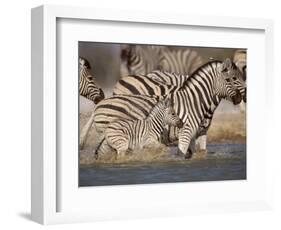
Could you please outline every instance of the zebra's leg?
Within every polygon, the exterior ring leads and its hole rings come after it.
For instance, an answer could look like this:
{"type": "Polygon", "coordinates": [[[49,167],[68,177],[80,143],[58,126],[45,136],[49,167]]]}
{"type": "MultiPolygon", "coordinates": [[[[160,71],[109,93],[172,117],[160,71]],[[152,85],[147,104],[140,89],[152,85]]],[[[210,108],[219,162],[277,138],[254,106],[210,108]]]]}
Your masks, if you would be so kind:
{"type": "Polygon", "coordinates": [[[118,149],[116,153],[117,153],[116,156],[117,159],[121,157],[124,157],[126,155],[127,149],[118,149]]]}
{"type": "Polygon", "coordinates": [[[196,140],[196,144],[199,148],[197,149],[201,152],[207,152],[207,146],[206,148],[207,142],[207,132],[211,124],[212,119],[204,119],[201,124],[199,128],[199,131],[198,136],[196,140]]]}
{"type": "Polygon", "coordinates": [[[163,131],[162,135],[161,136],[161,143],[165,144],[166,145],[170,144],[169,143],[169,130],[168,126],[166,126],[163,131]]]}
{"type": "Polygon", "coordinates": [[[178,153],[178,154],[183,155],[184,155],[185,159],[190,159],[192,156],[195,150],[194,145],[193,135],[193,131],[187,123],[181,130],[179,133],[178,153]],[[191,144],[191,148],[189,148],[190,144],[191,144]],[[192,142],[192,144],[190,143],[192,142]]]}
{"type": "Polygon", "coordinates": [[[171,146],[171,145],[173,146],[178,144],[179,130],[179,128],[170,126],[168,126],[164,129],[162,137],[162,143],[167,146],[171,146]]]}
{"type": "Polygon", "coordinates": [[[116,158],[119,159],[117,158],[125,156],[128,149],[129,148],[128,141],[125,140],[125,139],[121,139],[115,142],[111,142],[113,141],[108,140],[108,142],[111,148],[115,149],[116,151],[116,158]]]}
{"type": "Polygon", "coordinates": [[[98,156],[101,154],[105,154],[107,153],[109,149],[109,145],[108,145],[106,140],[104,137],[101,142],[98,145],[94,151],[94,155],[95,159],[98,159],[98,156]]]}
{"type": "Polygon", "coordinates": [[[90,128],[91,128],[94,121],[94,111],[86,124],[82,129],[80,135],[80,145],[79,143],[80,149],[83,149],[87,138],[87,136],[89,132],[90,128]]]}
{"type": "Polygon", "coordinates": [[[98,156],[102,145],[105,140],[105,138],[103,138],[103,139],[98,145],[94,151],[94,155],[95,159],[98,159],[98,156]]]}
{"type": "Polygon", "coordinates": [[[186,159],[190,159],[196,151],[196,143],[195,138],[192,138],[188,149],[188,155],[185,156],[186,159]]]}
{"type": "Polygon", "coordinates": [[[206,148],[207,142],[207,136],[206,134],[204,135],[199,136],[196,140],[196,145],[198,145],[199,149],[199,151],[205,151],[208,149],[206,148]]]}

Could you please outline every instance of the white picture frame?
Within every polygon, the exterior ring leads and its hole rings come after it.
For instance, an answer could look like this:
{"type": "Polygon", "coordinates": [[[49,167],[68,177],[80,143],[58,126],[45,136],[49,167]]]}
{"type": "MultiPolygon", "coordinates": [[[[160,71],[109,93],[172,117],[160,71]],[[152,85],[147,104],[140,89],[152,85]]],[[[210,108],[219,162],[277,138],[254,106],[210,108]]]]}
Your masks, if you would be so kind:
{"type": "MultiPolygon", "coordinates": [[[[273,24],[272,20],[223,17],[197,16],[110,10],[46,5],[32,9],[32,182],[31,195],[32,199],[31,210],[33,220],[42,224],[51,224],[101,220],[167,216],[214,212],[263,210],[272,208],[272,169],[270,165],[274,158],[270,154],[270,148],[272,140],[269,134],[264,138],[264,133],[272,133],[273,127],[270,122],[275,101],[273,99],[271,90],[274,83],[273,72],[273,24]],[[257,44],[262,44],[260,57],[256,57],[259,52],[252,47],[253,53],[249,55],[249,62],[248,73],[257,76],[256,81],[249,79],[247,84],[255,86],[248,93],[249,112],[247,120],[249,153],[247,181],[239,182],[184,183],[152,185],[117,186],[106,186],[93,189],[75,188],[78,179],[69,175],[70,187],[66,184],[65,169],[75,173],[75,156],[71,156],[72,161],[67,165],[64,160],[65,156],[58,156],[59,147],[58,138],[58,111],[65,108],[58,108],[57,101],[61,89],[57,83],[58,68],[57,64],[58,46],[58,29],[72,30],[72,22],[82,20],[93,22],[102,22],[107,26],[113,26],[116,21],[131,26],[135,23],[141,26],[148,25],[154,28],[161,27],[165,32],[165,27],[172,29],[179,27],[182,29],[186,27],[203,30],[214,29],[229,31],[235,30],[248,31],[256,31],[260,39],[257,44]],[[199,195],[206,190],[215,195],[211,198],[206,197],[200,201],[195,196],[193,201],[187,199],[181,202],[186,192],[199,195]],[[252,103],[255,94],[261,105],[267,108],[254,117],[254,113],[260,108],[252,103]],[[226,193],[237,192],[237,197],[230,198],[222,193],[222,189],[226,193]],[[257,123],[262,123],[259,135],[254,129],[257,123]],[[60,22],[65,19],[69,22],[67,27],[61,27],[60,22]],[[88,200],[92,193],[100,198],[95,200],[88,200]],[[263,140],[263,148],[258,148],[256,144],[263,140]],[[169,193],[172,198],[168,199],[162,193],[169,193]],[[143,199],[139,198],[140,193],[147,198],[143,199]],[[254,68],[252,63],[258,63],[258,67],[254,68]],[[254,156],[251,152],[256,152],[256,161],[254,156]],[[106,200],[106,196],[115,198],[106,200]],[[256,172],[259,166],[261,171],[256,172]],[[79,197],[74,198],[78,193],[79,197]]],[[[75,80],[72,79],[70,84],[65,84],[63,93],[75,86],[75,80]]],[[[77,128],[73,127],[71,136],[77,136],[77,128]]],[[[78,154],[75,144],[68,147],[78,154]]],[[[169,40],[159,39],[159,44],[166,44],[169,40]]],[[[117,37],[115,41],[126,42],[122,37],[117,37]]],[[[78,22],[75,28],[77,32],[81,26],[78,22]]],[[[103,41],[102,34],[97,40],[103,41]]],[[[214,38],[213,46],[217,45],[214,38]]],[[[111,41],[111,36],[105,41],[111,41]]],[[[228,45],[227,40],[224,46],[228,45]]],[[[182,41],[177,41],[179,45],[182,41]]],[[[196,45],[201,45],[200,41],[196,45]]],[[[85,28],[89,28],[88,24],[85,28]]]]}

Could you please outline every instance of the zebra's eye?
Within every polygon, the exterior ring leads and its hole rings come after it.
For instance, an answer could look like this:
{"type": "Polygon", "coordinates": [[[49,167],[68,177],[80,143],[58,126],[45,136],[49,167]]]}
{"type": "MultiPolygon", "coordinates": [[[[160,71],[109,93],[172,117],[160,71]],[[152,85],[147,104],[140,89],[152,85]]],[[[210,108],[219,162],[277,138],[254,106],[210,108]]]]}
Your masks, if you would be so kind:
{"type": "Polygon", "coordinates": [[[234,82],[236,79],[237,81],[237,77],[233,77],[234,82]]]}
{"type": "Polygon", "coordinates": [[[230,82],[230,79],[228,78],[224,79],[227,81],[225,82],[230,82]]]}

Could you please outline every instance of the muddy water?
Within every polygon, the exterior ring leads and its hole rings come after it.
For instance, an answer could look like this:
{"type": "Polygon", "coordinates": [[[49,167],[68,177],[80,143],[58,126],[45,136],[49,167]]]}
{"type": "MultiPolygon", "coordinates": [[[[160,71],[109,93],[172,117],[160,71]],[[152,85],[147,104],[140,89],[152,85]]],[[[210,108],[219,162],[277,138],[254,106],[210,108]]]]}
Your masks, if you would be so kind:
{"type": "MultiPolygon", "coordinates": [[[[195,157],[191,160],[183,160],[182,158],[175,155],[172,159],[165,161],[149,163],[150,162],[140,163],[131,162],[127,163],[97,164],[85,167],[80,167],[79,180],[79,186],[94,186],[113,185],[136,184],[163,183],[201,181],[228,180],[237,180],[246,179],[246,144],[210,144],[208,147],[208,153],[206,157],[195,157]]],[[[171,151],[173,155],[176,151],[174,147],[171,151]]]]}

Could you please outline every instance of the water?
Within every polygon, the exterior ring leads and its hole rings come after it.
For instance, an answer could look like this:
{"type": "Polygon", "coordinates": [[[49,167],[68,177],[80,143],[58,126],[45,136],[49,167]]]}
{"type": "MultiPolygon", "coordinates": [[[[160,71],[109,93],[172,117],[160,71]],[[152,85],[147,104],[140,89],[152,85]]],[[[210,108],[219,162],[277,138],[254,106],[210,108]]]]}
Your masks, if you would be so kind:
{"type": "Polygon", "coordinates": [[[204,158],[196,158],[192,160],[175,159],[171,161],[147,163],[135,163],[111,164],[99,164],[80,168],[79,179],[79,186],[123,185],[130,184],[140,184],[163,183],[180,182],[203,181],[228,180],[237,180],[246,179],[246,144],[212,144],[208,146],[208,155],[204,158]]]}

